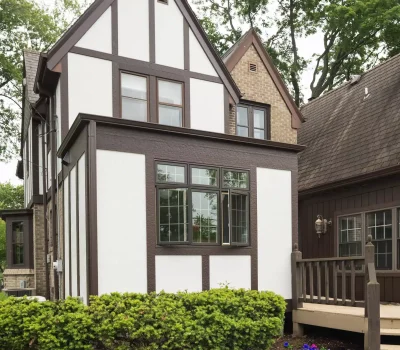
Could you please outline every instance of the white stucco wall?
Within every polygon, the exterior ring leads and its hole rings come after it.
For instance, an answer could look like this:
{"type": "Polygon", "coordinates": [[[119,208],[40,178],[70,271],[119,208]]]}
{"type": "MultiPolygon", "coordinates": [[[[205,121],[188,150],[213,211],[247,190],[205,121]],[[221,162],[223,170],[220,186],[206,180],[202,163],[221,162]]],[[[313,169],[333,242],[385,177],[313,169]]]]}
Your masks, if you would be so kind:
{"type": "Polygon", "coordinates": [[[251,289],[251,256],[245,256],[247,255],[239,256],[222,255],[220,256],[210,256],[210,288],[219,288],[223,285],[228,284],[229,287],[237,289],[240,288],[251,289]]]}
{"type": "Polygon", "coordinates": [[[77,188],[76,173],[76,166],[71,169],[70,175],[70,211],[71,209],[70,217],[70,221],[71,243],[71,247],[70,245],[71,252],[70,256],[71,260],[71,286],[72,296],[74,297],[78,296],[78,262],[77,239],[77,197],[76,192],[77,188]]]}
{"type": "Polygon", "coordinates": [[[83,299],[84,303],[88,303],[87,293],[88,291],[87,264],[87,250],[86,215],[86,161],[85,154],[83,154],[78,162],[78,192],[79,196],[78,201],[79,227],[78,239],[79,243],[79,285],[80,289],[79,294],[83,299]]]}
{"type": "Polygon", "coordinates": [[[64,203],[63,207],[64,213],[63,218],[64,216],[64,262],[63,271],[65,278],[64,286],[65,288],[65,297],[70,296],[69,289],[70,291],[70,263],[69,254],[70,250],[69,241],[69,231],[70,227],[69,216],[69,176],[67,176],[64,181],[63,186],[64,203]]]}
{"type": "Polygon", "coordinates": [[[191,71],[200,73],[214,76],[218,76],[213,66],[204,51],[191,29],[189,29],[189,42],[190,64],[190,69],[191,71]]]}
{"type": "Polygon", "coordinates": [[[183,16],[181,13],[174,0],[169,0],[167,5],[154,0],[155,4],[155,49],[156,63],[167,66],[184,69],[184,49],[183,26],[183,16]]]}
{"type": "Polygon", "coordinates": [[[190,100],[191,122],[191,128],[201,130],[213,132],[224,133],[225,131],[224,102],[224,87],[222,84],[196,79],[190,78],[190,100]]]}
{"type": "Polygon", "coordinates": [[[42,130],[42,126],[40,123],[38,126],[38,147],[39,167],[39,172],[38,170],[39,176],[39,194],[42,195],[43,193],[43,178],[44,170],[43,166],[42,149],[42,137],[41,135],[43,134],[42,130]]]}
{"type": "Polygon", "coordinates": [[[113,112],[112,107],[112,62],[108,61],[76,54],[68,53],[68,60],[69,114],[69,126],[71,126],[79,113],[86,113],[112,117],[113,112]]]}
{"type": "Polygon", "coordinates": [[[118,0],[118,51],[120,56],[136,59],[144,61],[149,61],[149,1],[118,0]]]}
{"type": "Polygon", "coordinates": [[[97,203],[98,257],[98,290],[100,295],[112,292],[134,292],[147,293],[147,262],[146,227],[146,189],[145,156],[140,154],[136,154],[101,150],[97,150],[97,203]]]}
{"type": "Polygon", "coordinates": [[[279,294],[288,299],[292,299],[291,286],[291,262],[292,240],[292,212],[291,171],[257,168],[257,222],[258,230],[257,234],[258,258],[258,286],[259,290],[269,290],[279,294]]]}
{"type": "Polygon", "coordinates": [[[197,292],[202,290],[202,256],[189,256],[187,255],[183,256],[173,255],[175,256],[160,255],[155,257],[156,261],[156,291],[159,292],[163,290],[166,292],[174,293],[180,291],[197,292]]]}
{"type": "Polygon", "coordinates": [[[102,15],[83,36],[78,42],[75,46],[84,48],[102,52],[112,54],[112,47],[111,14],[111,7],[109,7],[102,15]]]}

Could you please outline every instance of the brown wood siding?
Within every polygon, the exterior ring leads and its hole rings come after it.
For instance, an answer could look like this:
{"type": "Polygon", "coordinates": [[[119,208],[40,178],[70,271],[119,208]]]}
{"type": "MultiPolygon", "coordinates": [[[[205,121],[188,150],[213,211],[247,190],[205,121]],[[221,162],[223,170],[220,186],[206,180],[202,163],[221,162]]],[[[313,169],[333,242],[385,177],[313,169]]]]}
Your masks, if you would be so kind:
{"type": "MultiPolygon", "coordinates": [[[[337,229],[336,218],[343,213],[366,211],[372,208],[400,206],[400,177],[397,175],[382,178],[329,191],[303,196],[300,191],[299,198],[299,240],[300,250],[303,254],[303,258],[318,258],[333,257],[337,255],[337,229]],[[322,214],[325,219],[332,219],[333,225],[328,228],[328,232],[319,239],[315,232],[314,225],[318,214],[322,214]]],[[[377,272],[381,290],[381,301],[400,302],[400,271],[390,272],[381,272],[378,270],[377,272]]],[[[356,299],[363,299],[362,290],[363,278],[360,276],[356,276],[356,299]]],[[[340,296],[341,290],[341,275],[338,278],[338,297],[340,296]]],[[[346,283],[346,295],[350,296],[350,283],[346,283]]],[[[314,276],[314,290],[316,290],[316,276],[314,276]]],[[[322,286],[324,286],[324,279],[322,275],[322,286]]],[[[349,275],[346,282],[350,281],[349,275]]],[[[330,290],[332,287],[332,283],[330,283],[330,290]]]]}

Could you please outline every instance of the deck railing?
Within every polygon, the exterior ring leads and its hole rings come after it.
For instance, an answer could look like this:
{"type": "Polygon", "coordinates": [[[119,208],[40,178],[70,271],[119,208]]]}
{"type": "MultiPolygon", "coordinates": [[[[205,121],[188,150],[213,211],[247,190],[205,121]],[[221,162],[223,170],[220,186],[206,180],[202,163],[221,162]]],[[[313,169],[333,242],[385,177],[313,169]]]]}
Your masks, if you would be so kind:
{"type": "Polygon", "coordinates": [[[377,281],[374,260],[374,246],[372,243],[372,237],[368,236],[367,243],[365,247],[365,255],[360,257],[341,257],[310,259],[304,259],[296,244],[292,253],[292,304],[293,310],[303,307],[303,303],[313,303],[359,307],[364,307],[364,311],[365,317],[368,317],[368,343],[370,349],[379,349],[380,343],[380,287],[377,281]]]}

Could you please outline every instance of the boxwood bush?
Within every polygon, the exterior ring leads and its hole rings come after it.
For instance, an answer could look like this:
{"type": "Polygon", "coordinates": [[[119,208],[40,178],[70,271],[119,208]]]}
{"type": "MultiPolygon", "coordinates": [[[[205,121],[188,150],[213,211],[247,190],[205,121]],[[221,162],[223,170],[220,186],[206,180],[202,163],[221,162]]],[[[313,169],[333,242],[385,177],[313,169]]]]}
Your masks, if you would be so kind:
{"type": "Polygon", "coordinates": [[[283,298],[271,292],[260,292],[223,288],[197,293],[121,294],[115,293],[92,298],[89,306],[84,305],[77,299],[69,298],[64,301],[42,303],[25,299],[18,299],[11,297],[0,303],[0,349],[42,349],[46,350],[67,349],[125,350],[130,349],[255,349],[268,349],[276,337],[282,333],[284,314],[286,305],[283,298]]]}

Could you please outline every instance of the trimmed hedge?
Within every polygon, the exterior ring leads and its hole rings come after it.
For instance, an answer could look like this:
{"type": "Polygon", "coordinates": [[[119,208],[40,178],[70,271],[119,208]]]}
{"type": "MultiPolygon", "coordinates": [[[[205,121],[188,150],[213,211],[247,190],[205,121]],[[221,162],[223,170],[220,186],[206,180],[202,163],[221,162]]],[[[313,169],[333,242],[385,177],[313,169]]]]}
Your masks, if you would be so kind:
{"type": "Polygon", "coordinates": [[[107,349],[113,350],[142,349],[238,349],[266,350],[282,332],[284,315],[286,306],[283,298],[271,292],[264,292],[237,290],[223,288],[198,293],[122,294],[115,293],[98,297],[91,297],[90,306],[85,306],[76,299],[70,298],[64,301],[42,303],[11,297],[0,303],[0,349],[14,350],[37,349],[49,350],[62,349],[107,349]]]}

